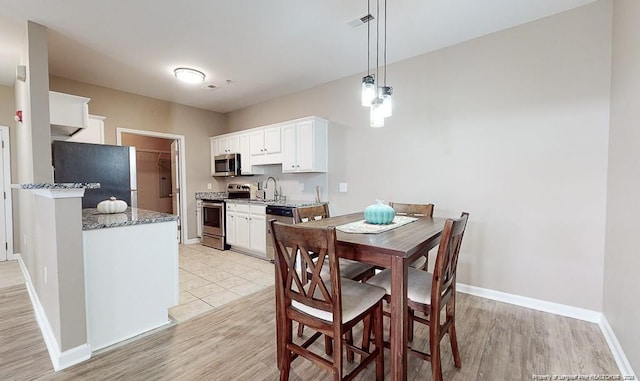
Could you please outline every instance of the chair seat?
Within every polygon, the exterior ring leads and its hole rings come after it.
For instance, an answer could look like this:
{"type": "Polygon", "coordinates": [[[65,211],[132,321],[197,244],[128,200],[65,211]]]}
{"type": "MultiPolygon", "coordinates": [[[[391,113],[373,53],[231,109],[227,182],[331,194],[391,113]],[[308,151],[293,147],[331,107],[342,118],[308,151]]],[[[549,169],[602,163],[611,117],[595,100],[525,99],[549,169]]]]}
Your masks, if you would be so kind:
{"type": "MultiPolygon", "coordinates": [[[[426,305],[430,304],[431,300],[432,274],[425,271],[409,267],[408,270],[408,281],[407,296],[409,300],[426,305]]],[[[391,271],[387,269],[372,277],[366,282],[369,284],[384,288],[387,294],[391,295],[391,271]]]]}
{"type": "Polygon", "coordinates": [[[419,259],[410,264],[410,267],[420,269],[422,269],[427,262],[427,258],[424,256],[420,256],[419,259]]]}
{"type": "MultiPolygon", "coordinates": [[[[359,262],[346,259],[339,259],[340,273],[341,278],[354,279],[358,278],[362,274],[372,269],[374,266],[359,262]]],[[[321,268],[321,277],[327,279],[330,275],[330,271],[327,264],[321,268]]]]}
{"type": "MultiPolygon", "coordinates": [[[[385,290],[382,288],[342,278],[341,283],[342,311],[342,323],[349,322],[362,313],[380,301],[385,296],[385,290]]],[[[310,307],[293,300],[291,305],[295,308],[307,314],[329,322],[333,321],[333,313],[310,307]]],[[[322,294],[317,287],[314,293],[314,297],[318,299],[322,299],[322,294]]],[[[328,284],[328,291],[331,292],[331,288],[328,284]]],[[[307,289],[310,285],[305,286],[307,289]]]]}

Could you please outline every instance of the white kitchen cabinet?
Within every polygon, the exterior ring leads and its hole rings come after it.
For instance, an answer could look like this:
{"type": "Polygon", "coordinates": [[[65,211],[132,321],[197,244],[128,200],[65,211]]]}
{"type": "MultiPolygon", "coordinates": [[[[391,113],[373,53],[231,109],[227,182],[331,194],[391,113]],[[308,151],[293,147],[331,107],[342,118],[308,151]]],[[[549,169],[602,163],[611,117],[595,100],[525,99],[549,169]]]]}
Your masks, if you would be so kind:
{"type": "Polygon", "coordinates": [[[262,205],[254,205],[239,203],[227,202],[226,217],[227,217],[226,224],[227,243],[237,250],[248,252],[252,254],[264,257],[266,256],[266,206],[262,205]]]}
{"type": "Polygon", "coordinates": [[[239,151],[239,135],[227,135],[229,136],[220,137],[218,140],[218,150],[219,154],[223,154],[238,153],[239,151]]]}
{"type": "Polygon", "coordinates": [[[253,167],[251,152],[250,137],[252,133],[249,132],[239,134],[239,152],[241,156],[241,172],[243,175],[258,174],[263,174],[264,170],[259,167],[253,167]]]}
{"type": "Polygon", "coordinates": [[[281,126],[279,125],[256,128],[250,132],[250,148],[252,165],[277,164],[282,162],[281,126]]]}
{"type": "Polygon", "coordinates": [[[215,156],[233,153],[238,153],[240,148],[239,141],[239,135],[224,135],[212,138],[210,138],[211,146],[211,152],[212,156],[215,156]]]}
{"type": "Polygon", "coordinates": [[[255,253],[266,257],[266,207],[262,205],[251,205],[250,212],[250,249],[255,253]]]}
{"type": "Polygon", "coordinates": [[[327,144],[328,138],[327,133],[327,121],[323,119],[314,117],[297,120],[282,126],[282,169],[283,173],[310,172],[327,172],[327,158],[328,154],[327,144]]]}
{"type": "Polygon", "coordinates": [[[235,246],[245,249],[250,249],[250,227],[249,214],[247,213],[236,212],[236,218],[235,227],[236,231],[235,246]]]}
{"type": "Polygon", "coordinates": [[[88,127],[84,129],[79,131],[72,136],[65,141],[87,143],[100,144],[104,144],[104,123],[105,117],[93,115],[89,115],[88,123],[88,127]]]}
{"type": "MultiPolygon", "coordinates": [[[[87,128],[82,129],[78,131],[71,136],[64,136],[52,134],[51,138],[52,140],[95,144],[104,144],[104,121],[106,118],[102,116],[89,115],[88,124],[87,128]]],[[[51,130],[55,132],[55,129],[51,130]]]]}
{"type": "Polygon", "coordinates": [[[89,98],[81,97],[69,94],[49,91],[49,107],[50,115],[51,135],[64,136],[69,136],[81,129],[87,128],[89,119],[88,106],[89,98]]]}
{"type": "Polygon", "coordinates": [[[226,202],[226,210],[225,233],[226,243],[230,245],[236,245],[236,219],[235,204],[226,202]]]}

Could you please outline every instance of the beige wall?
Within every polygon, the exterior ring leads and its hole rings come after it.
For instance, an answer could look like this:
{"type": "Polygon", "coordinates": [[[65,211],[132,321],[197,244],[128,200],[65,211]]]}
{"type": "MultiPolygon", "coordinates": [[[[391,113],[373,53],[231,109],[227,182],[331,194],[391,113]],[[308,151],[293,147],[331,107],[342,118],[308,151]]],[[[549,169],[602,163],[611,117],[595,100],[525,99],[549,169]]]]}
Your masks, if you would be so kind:
{"type": "Polygon", "coordinates": [[[459,281],[467,284],[599,311],[602,307],[602,289],[610,71],[611,13],[610,2],[600,2],[388,66],[389,83],[394,86],[395,113],[381,130],[368,127],[368,110],[359,105],[360,76],[352,76],[326,85],[234,112],[229,115],[229,132],[311,114],[330,119],[330,139],[329,197],[334,215],[363,209],[377,199],[405,202],[434,202],[437,216],[458,216],[463,210],[471,213],[460,260],[459,281]],[[338,193],[338,182],[348,182],[349,193],[338,193]]]}
{"type": "Polygon", "coordinates": [[[640,205],[637,198],[640,193],[640,173],[638,166],[640,159],[640,130],[638,126],[640,111],[638,104],[640,97],[640,2],[633,0],[616,0],[614,4],[613,21],[613,38],[610,141],[605,258],[604,279],[604,314],[618,338],[631,365],[636,371],[640,370],[640,302],[638,298],[640,294],[640,286],[637,280],[640,263],[640,241],[637,230],[636,213],[640,213],[640,205]]]}
{"type": "Polygon", "coordinates": [[[92,98],[89,104],[89,113],[105,117],[105,144],[116,144],[116,127],[175,134],[185,136],[186,171],[187,191],[185,192],[188,204],[187,229],[188,239],[196,238],[195,203],[195,192],[207,190],[207,183],[213,183],[215,188],[222,190],[224,182],[212,178],[210,174],[210,156],[209,137],[223,133],[225,128],[226,116],[222,114],[106,88],[52,76],[49,81],[51,90],[92,98]]]}

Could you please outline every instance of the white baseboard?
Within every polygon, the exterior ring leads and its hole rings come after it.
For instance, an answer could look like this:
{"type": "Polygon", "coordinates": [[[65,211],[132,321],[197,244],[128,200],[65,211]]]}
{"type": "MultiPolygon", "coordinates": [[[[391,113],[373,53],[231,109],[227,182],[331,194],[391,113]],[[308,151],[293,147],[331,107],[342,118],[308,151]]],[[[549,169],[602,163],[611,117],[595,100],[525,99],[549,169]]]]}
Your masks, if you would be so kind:
{"type": "Polygon", "coordinates": [[[200,243],[200,239],[198,238],[194,238],[186,240],[185,244],[193,244],[200,243]]]}
{"type": "Polygon", "coordinates": [[[590,310],[541,300],[512,294],[502,292],[459,283],[456,284],[457,291],[475,296],[507,303],[554,314],[573,318],[599,324],[601,320],[602,313],[590,310]]]}
{"type": "Polygon", "coordinates": [[[632,376],[631,380],[636,380],[635,374],[618,340],[604,315],[600,312],[541,300],[473,286],[457,283],[456,287],[459,292],[497,301],[520,306],[532,309],[586,321],[598,324],[612,354],[622,376],[632,376]]]}
{"type": "Polygon", "coordinates": [[[89,344],[84,344],[70,349],[63,352],[60,351],[60,346],[56,339],[51,326],[40,302],[30,277],[30,275],[20,255],[18,254],[13,256],[17,259],[23,274],[30,299],[34,309],[35,317],[44,339],[54,370],[58,371],[87,360],[91,357],[91,349],[89,344]]]}
{"type": "Polygon", "coordinates": [[[612,328],[603,314],[599,324],[599,325],[604,336],[607,342],[622,376],[628,376],[624,379],[638,380],[612,328]]]}

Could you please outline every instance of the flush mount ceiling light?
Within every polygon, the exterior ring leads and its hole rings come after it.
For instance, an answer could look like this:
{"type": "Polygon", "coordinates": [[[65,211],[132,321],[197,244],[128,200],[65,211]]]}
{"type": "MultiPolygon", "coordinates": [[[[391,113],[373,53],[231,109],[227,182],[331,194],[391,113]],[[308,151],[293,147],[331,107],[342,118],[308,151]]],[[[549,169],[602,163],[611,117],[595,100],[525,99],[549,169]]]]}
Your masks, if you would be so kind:
{"type": "Polygon", "coordinates": [[[367,8],[368,14],[359,20],[367,23],[367,74],[362,80],[362,106],[370,107],[370,123],[371,127],[380,127],[384,126],[384,118],[392,116],[392,101],[391,96],[394,89],[386,84],[387,48],[387,28],[386,24],[387,18],[387,1],[384,0],[384,27],[383,66],[383,80],[381,84],[379,73],[380,69],[379,61],[380,57],[379,51],[380,45],[380,0],[376,0],[376,74],[370,73],[370,23],[374,18],[370,12],[370,0],[367,0],[367,8]]]}
{"type": "Polygon", "coordinates": [[[176,78],[184,82],[192,84],[196,84],[203,83],[205,79],[205,74],[200,71],[194,69],[188,68],[175,68],[174,73],[176,78]]]}

